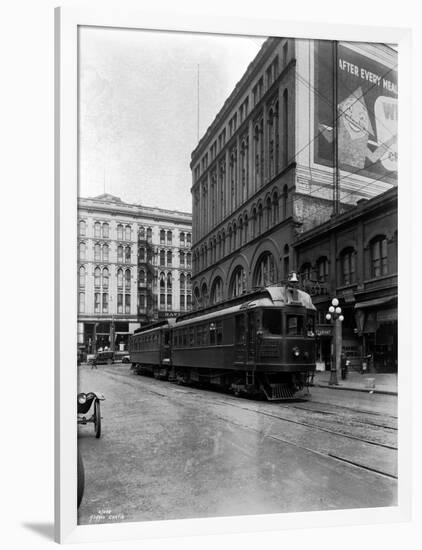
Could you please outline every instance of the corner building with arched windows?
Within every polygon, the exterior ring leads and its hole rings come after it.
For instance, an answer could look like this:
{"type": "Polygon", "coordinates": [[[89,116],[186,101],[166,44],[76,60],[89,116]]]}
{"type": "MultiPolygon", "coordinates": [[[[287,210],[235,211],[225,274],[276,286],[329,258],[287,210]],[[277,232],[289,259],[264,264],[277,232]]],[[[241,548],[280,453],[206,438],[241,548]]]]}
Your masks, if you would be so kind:
{"type": "Polygon", "coordinates": [[[129,335],[140,325],[178,315],[191,309],[191,214],[135,204],[128,204],[109,193],[92,198],[79,198],[78,203],[78,350],[83,354],[94,353],[100,349],[126,350],[129,335]]]}
{"type": "Polygon", "coordinates": [[[285,280],[292,270],[297,270],[294,242],[300,235],[355,207],[360,200],[376,197],[397,185],[397,52],[383,44],[360,44],[270,37],[265,42],[191,154],[192,185],[193,271],[192,278],[194,307],[202,307],[237,295],[253,288],[285,280]],[[338,145],[336,157],[334,149],[335,141],[338,145]]]}
{"type": "MultiPolygon", "coordinates": [[[[285,38],[268,38],[201,139],[191,156],[192,184],[192,248],[193,268],[192,279],[194,307],[203,307],[238,295],[254,288],[287,280],[290,271],[298,271],[300,280],[330,282],[330,292],[336,292],[339,286],[349,287],[348,279],[338,283],[334,264],[341,262],[347,277],[354,269],[354,249],[344,247],[342,259],[330,255],[326,262],[315,261],[309,267],[294,244],[303,236],[325,224],[359,208],[363,204],[397,187],[397,52],[385,44],[364,44],[285,38]]],[[[366,328],[352,329],[360,312],[352,310],[350,341],[370,329],[370,315],[366,328]]],[[[311,243],[316,252],[324,237],[323,230],[311,243]]],[[[381,259],[385,253],[385,239],[380,239],[377,252],[381,259]]],[[[322,309],[328,296],[324,296],[320,303],[322,309]]],[[[385,284],[397,285],[386,277],[385,284]]],[[[349,305],[354,301],[346,291],[349,305]]]]}

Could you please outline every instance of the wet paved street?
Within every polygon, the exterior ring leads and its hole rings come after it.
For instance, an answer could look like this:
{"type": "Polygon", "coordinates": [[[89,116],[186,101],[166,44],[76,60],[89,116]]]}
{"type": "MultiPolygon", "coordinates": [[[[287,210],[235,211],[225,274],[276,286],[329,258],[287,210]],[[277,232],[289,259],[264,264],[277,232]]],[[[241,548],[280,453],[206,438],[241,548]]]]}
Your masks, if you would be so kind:
{"type": "Polygon", "coordinates": [[[384,506],[397,504],[397,397],[315,387],[308,402],[274,403],[242,399],[222,393],[187,387],[132,374],[127,364],[93,369],[79,366],[80,391],[101,391],[107,399],[102,403],[103,430],[101,439],[95,439],[93,425],[79,426],[79,442],[85,464],[86,486],[78,520],[80,524],[125,521],[155,520],[384,506]]]}

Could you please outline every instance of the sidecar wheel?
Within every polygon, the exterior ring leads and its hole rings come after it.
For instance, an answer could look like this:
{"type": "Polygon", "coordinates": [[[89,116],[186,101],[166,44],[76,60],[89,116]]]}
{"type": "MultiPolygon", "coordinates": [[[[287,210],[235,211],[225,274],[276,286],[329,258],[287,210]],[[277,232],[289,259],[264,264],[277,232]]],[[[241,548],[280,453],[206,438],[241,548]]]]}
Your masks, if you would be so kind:
{"type": "Polygon", "coordinates": [[[101,417],[100,406],[100,402],[98,400],[95,402],[94,419],[95,437],[100,439],[101,433],[101,417]]]}
{"type": "Polygon", "coordinates": [[[82,457],[80,452],[78,448],[77,457],[77,505],[78,509],[81,503],[84,491],[85,478],[84,471],[84,467],[82,457]]]}

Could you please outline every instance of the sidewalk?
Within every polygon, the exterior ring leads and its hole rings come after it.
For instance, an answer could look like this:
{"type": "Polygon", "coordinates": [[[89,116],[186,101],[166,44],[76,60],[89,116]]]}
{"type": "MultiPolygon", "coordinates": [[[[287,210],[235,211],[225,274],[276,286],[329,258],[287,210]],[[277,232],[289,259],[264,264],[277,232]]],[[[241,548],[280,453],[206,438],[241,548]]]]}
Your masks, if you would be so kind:
{"type": "Polygon", "coordinates": [[[330,375],[330,371],[316,371],[314,379],[314,387],[326,387],[332,389],[349,390],[397,395],[397,373],[390,373],[386,374],[382,373],[375,373],[361,374],[355,371],[349,372],[346,380],[342,380],[340,375],[338,378],[339,386],[329,385],[330,375]]]}

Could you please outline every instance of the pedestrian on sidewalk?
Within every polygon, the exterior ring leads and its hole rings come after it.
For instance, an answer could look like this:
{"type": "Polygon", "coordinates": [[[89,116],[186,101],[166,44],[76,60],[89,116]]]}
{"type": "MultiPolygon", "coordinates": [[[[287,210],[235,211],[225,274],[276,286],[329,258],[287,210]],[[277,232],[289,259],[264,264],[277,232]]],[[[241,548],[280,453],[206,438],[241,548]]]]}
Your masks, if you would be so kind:
{"type": "Polygon", "coordinates": [[[341,355],[341,378],[342,380],[346,380],[348,371],[349,361],[346,353],[342,352],[341,355]]]}

